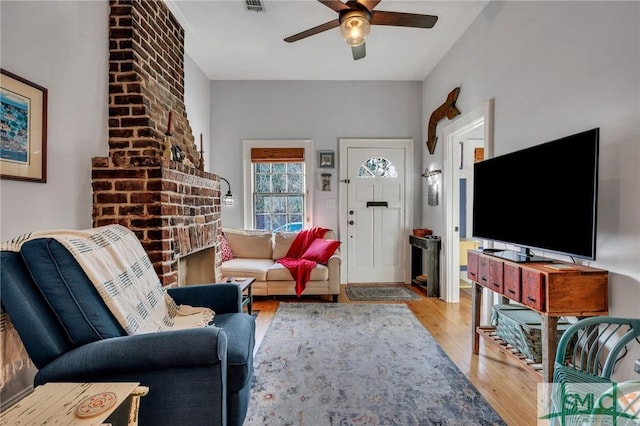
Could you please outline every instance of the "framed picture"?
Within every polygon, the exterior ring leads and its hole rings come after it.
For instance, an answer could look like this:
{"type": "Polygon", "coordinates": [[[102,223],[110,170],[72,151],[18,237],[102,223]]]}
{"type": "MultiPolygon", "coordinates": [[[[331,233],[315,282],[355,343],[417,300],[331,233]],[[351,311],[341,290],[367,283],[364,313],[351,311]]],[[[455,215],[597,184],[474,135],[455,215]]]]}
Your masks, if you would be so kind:
{"type": "Polygon", "coordinates": [[[47,89],[0,68],[0,178],[29,181],[46,183],[46,147],[47,125],[47,89]]]}
{"type": "Polygon", "coordinates": [[[321,190],[324,191],[331,191],[331,173],[322,173],[321,176],[321,190]]]}
{"type": "Polygon", "coordinates": [[[318,167],[321,168],[335,168],[335,155],[334,151],[318,151],[318,167]]]}

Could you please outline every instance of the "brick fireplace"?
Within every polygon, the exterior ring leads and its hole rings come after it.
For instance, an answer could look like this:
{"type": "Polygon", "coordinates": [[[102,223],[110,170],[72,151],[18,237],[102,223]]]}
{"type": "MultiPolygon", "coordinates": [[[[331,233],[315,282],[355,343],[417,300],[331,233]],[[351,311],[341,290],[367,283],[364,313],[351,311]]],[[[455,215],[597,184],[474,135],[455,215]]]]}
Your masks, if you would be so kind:
{"type": "Polygon", "coordinates": [[[220,182],[217,175],[199,170],[200,158],[184,106],[184,31],[162,1],[111,0],[109,22],[109,157],[97,157],[92,160],[93,210],[93,227],[117,223],[134,231],[146,250],[163,285],[170,286],[192,284],[186,276],[185,268],[211,268],[206,273],[188,274],[206,282],[220,279],[219,235],[221,231],[220,206],[220,182]],[[163,157],[167,128],[171,124],[170,143],[184,154],[184,161],[176,161],[163,157]],[[191,267],[188,261],[192,256],[198,260],[191,267]]]}

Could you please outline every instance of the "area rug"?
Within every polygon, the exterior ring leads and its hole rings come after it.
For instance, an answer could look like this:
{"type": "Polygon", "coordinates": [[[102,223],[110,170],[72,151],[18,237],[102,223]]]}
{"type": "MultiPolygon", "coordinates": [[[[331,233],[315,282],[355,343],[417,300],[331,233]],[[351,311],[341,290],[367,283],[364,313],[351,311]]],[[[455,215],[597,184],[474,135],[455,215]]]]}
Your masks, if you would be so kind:
{"type": "Polygon", "coordinates": [[[281,303],[254,358],[255,376],[245,425],[306,425],[311,426],[334,425],[504,425],[503,421],[452,362],[405,304],[353,304],[281,303]]]}
{"type": "Polygon", "coordinates": [[[394,286],[375,285],[369,286],[357,286],[347,285],[345,291],[348,297],[352,301],[394,301],[415,300],[419,300],[420,296],[413,291],[403,286],[398,285],[394,286]]]}

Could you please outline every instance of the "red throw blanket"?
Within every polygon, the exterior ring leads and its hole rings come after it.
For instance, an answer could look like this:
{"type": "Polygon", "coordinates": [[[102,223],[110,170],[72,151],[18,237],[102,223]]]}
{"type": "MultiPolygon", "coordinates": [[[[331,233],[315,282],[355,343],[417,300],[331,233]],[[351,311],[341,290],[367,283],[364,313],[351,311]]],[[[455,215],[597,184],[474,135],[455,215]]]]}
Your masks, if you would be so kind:
{"type": "Polygon", "coordinates": [[[311,272],[317,263],[314,261],[300,258],[316,238],[323,238],[328,229],[316,227],[308,230],[303,230],[297,234],[285,257],[276,261],[287,268],[296,282],[295,288],[297,296],[300,297],[306,286],[306,283],[309,281],[311,272]]]}

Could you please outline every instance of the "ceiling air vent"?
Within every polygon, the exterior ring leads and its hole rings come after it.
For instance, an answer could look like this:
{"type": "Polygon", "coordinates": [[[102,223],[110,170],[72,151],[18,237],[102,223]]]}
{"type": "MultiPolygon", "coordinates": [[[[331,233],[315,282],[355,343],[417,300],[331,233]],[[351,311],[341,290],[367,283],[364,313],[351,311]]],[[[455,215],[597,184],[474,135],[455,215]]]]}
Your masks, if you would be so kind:
{"type": "Polygon", "coordinates": [[[262,0],[245,0],[245,6],[248,11],[263,12],[265,11],[264,6],[262,0]]]}

